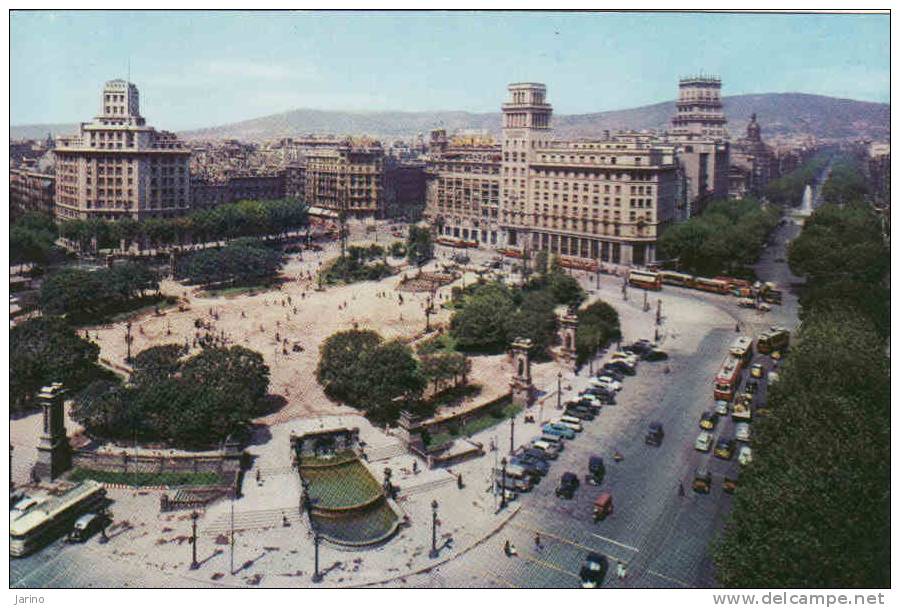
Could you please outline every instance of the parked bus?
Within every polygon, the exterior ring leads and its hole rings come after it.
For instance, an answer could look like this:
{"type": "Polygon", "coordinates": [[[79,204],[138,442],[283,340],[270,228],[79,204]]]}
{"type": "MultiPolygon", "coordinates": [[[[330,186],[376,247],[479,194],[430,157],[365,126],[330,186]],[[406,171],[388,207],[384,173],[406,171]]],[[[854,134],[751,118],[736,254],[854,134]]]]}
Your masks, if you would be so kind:
{"type": "Polygon", "coordinates": [[[628,283],[635,287],[654,290],[660,290],[662,285],[662,281],[659,273],[631,269],[629,272],[628,277],[628,283]]]}
{"type": "Polygon", "coordinates": [[[693,287],[696,289],[715,293],[726,294],[730,292],[729,285],[727,282],[716,279],[709,279],[701,277],[694,277],[693,282],[693,287]]]}
{"type": "Polygon", "coordinates": [[[717,400],[731,400],[740,382],[741,376],[741,361],[730,356],[723,364],[716,376],[714,382],[714,398],[717,400]]]}
{"type": "Polygon", "coordinates": [[[76,520],[84,513],[101,510],[107,505],[106,491],[97,481],[87,480],[56,496],[45,494],[23,498],[10,509],[10,556],[22,556],[28,554],[49,543],[68,532],[76,520]]]}
{"type": "Polygon", "coordinates": [[[731,355],[742,362],[742,365],[746,363],[751,359],[753,352],[752,346],[754,342],[750,336],[740,336],[733,342],[729,350],[731,355]]]}
{"type": "Polygon", "coordinates": [[[673,271],[664,270],[659,272],[662,282],[662,283],[671,285],[687,287],[693,287],[693,276],[686,274],[673,271]]]}
{"type": "Polygon", "coordinates": [[[759,335],[757,339],[757,351],[763,354],[767,354],[775,351],[782,350],[789,345],[790,337],[790,331],[784,328],[773,326],[767,331],[759,335]]]}

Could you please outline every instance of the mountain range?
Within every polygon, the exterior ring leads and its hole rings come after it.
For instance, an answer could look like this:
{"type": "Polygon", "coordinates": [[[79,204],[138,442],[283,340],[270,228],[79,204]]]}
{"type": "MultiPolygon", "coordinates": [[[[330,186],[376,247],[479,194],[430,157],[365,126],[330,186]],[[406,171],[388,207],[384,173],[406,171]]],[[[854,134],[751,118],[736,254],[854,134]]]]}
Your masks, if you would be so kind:
{"type": "MultiPolygon", "coordinates": [[[[501,127],[501,113],[473,113],[461,111],[411,112],[389,111],[354,112],[300,109],[223,125],[179,132],[184,139],[236,139],[246,141],[260,141],[311,134],[366,135],[389,140],[428,133],[433,128],[442,127],[449,133],[462,130],[482,130],[497,135],[501,127]]],[[[723,98],[729,129],[733,135],[742,135],[752,113],[756,113],[765,138],[810,135],[820,139],[853,139],[890,140],[890,105],[800,93],[769,93],[728,96],[723,98]]],[[[554,115],[552,124],[557,138],[600,137],[604,130],[633,129],[666,129],[675,110],[675,101],[669,101],[641,107],[585,114],[554,115]]],[[[49,133],[57,135],[77,132],[78,125],[48,124],[10,127],[10,139],[43,138],[49,133]]]]}

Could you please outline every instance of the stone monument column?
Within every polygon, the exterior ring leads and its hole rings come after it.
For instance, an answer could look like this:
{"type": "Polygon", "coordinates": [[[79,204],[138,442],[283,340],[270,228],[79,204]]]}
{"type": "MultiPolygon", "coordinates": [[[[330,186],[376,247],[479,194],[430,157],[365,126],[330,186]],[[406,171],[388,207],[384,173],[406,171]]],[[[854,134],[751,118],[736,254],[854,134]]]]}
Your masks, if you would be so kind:
{"type": "Polygon", "coordinates": [[[64,418],[63,396],[65,392],[61,383],[54,383],[49,386],[42,388],[38,396],[43,410],[43,425],[38,447],[38,460],[33,469],[34,475],[41,479],[47,478],[54,480],[71,467],[71,451],[65,427],[64,418]]]}
{"type": "Polygon", "coordinates": [[[517,338],[511,345],[513,355],[514,369],[513,376],[510,382],[512,400],[514,404],[527,407],[531,405],[534,399],[534,389],[531,376],[529,351],[532,346],[532,340],[523,338],[517,338]]]}
{"type": "Polygon", "coordinates": [[[577,359],[577,348],[576,344],[578,320],[577,315],[575,310],[570,308],[561,320],[561,332],[562,342],[561,357],[562,361],[574,371],[577,359]]]}

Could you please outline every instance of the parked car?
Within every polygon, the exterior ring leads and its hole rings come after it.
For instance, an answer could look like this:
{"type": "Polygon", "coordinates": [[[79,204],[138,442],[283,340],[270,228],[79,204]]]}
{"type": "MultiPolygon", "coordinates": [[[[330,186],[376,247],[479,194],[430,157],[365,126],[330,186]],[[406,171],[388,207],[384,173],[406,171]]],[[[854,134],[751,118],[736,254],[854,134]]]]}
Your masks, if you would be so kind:
{"type": "Polygon", "coordinates": [[[746,465],[752,462],[752,447],[745,445],[739,449],[737,457],[738,462],[742,465],[746,465]]]}
{"type": "Polygon", "coordinates": [[[575,417],[583,421],[589,421],[595,419],[595,415],[589,408],[576,405],[577,406],[567,406],[564,411],[566,415],[575,417]]]}
{"type": "Polygon", "coordinates": [[[750,373],[751,377],[759,379],[762,378],[765,372],[765,369],[763,365],[759,363],[755,363],[750,366],[750,373]]]}
{"type": "Polygon", "coordinates": [[[743,390],[743,394],[752,396],[757,392],[758,386],[758,382],[754,380],[749,380],[745,385],[743,390]]]}
{"type": "Polygon", "coordinates": [[[598,375],[604,375],[608,376],[621,383],[625,378],[625,374],[618,370],[611,368],[604,368],[598,372],[598,375]]]}
{"type": "Polygon", "coordinates": [[[558,445],[545,441],[541,437],[532,441],[530,449],[538,450],[544,453],[548,459],[554,460],[558,458],[561,449],[558,445]]]}
{"type": "Polygon", "coordinates": [[[699,425],[701,429],[709,430],[713,430],[716,425],[718,420],[718,416],[714,410],[712,411],[707,411],[702,414],[700,420],[699,425]]]}
{"type": "Polygon", "coordinates": [[[651,351],[656,345],[646,339],[641,339],[627,346],[627,350],[634,353],[638,355],[643,355],[646,353],[651,351]]]}
{"type": "Polygon", "coordinates": [[[707,452],[711,449],[713,440],[713,434],[708,431],[701,431],[696,440],[694,444],[695,449],[702,452],[707,452]]]}
{"type": "Polygon", "coordinates": [[[605,364],[600,370],[605,371],[611,369],[622,373],[628,376],[633,376],[637,373],[634,365],[622,360],[615,360],[605,364]]]}
{"type": "Polygon", "coordinates": [[[638,364],[639,358],[636,354],[625,351],[616,351],[611,356],[612,361],[622,361],[634,367],[638,364]]]}
{"type": "Polygon", "coordinates": [[[613,505],[612,494],[605,492],[599,495],[595,500],[593,508],[593,514],[594,522],[602,520],[613,513],[613,505]]]}
{"type": "Polygon", "coordinates": [[[714,409],[717,415],[724,416],[728,415],[729,409],[729,402],[726,400],[716,400],[714,409]]]}
{"type": "Polygon", "coordinates": [[[592,552],[588,553],[580,570],[581,588],[597,588],[601,586],[608,570],[608,561],[606,557],[597,553],[592,552]]]}
{"type": "Polygon", "coordinates": [[[735,436],[736,440],[742,442],[746,443],[750,442],[751,438],[750,424],[743,422],[735,424],[735,436]]]}
{"type": "Polygon", "coordinates": [[[602,376],[597,378],[593,378],[589,381],[592,386],[594,386],[617,392],[622,389],[622,384],[607,376],[602,376]]]}
{"type": "Polygon", "coordinates": [[[592,455],[589,459],[589,465],[588,467],[591,480],[597,485],[601,484],[605,476],[606,469],[603,458],[598,455],[592,455]]]}
{"type": "Polygon", "coordinates": [[[576,474],[571,472],[564,472],[561,477],[558,485],[555,491],[556,497],[563,497],[567,499],[572,499],[580,484],[579,480],[576,474]]]}
{"type": "Polygon", "coordinates": [[[609,388],[597,386],[591,386],[583,392],[582,397],[587,396],[594,397],[599,404],[610,404],[614,402],[615,396],[615,392],[609,388]]]}
{"type": "Polygon", "coordinates": [[[101,513],[88,513],[79,517],[75,522],[72,529],[66,538],[66,542],[79,543],[84,543],[92,536],[101,530],[107,522],[106,516],[101,513]]]}
{"type": "Polygon", "coordinates": [[[511,464],[516,464],[523,467],[533,477],[535,482],[549,472],[549,465],[542,459],[527,456],[523,454],[521,455],[515,456],[510,460],[511,464]]]}
{"type": "Polygon", "coordinates": [[[568,439],[575,439],[575,431],[568,427],[557,423],[547,423],[541,428],[544,434],[554,435],[568,439]]]}
{"type": "Polygon", "coordinates": [[[664,436],[663,425],[659,422],[655,421],[650,423],[645,438],[645,444],[655,446],[657,447],[661,445],[664,436]]]}
{"type": "Polygon", "coordinates": [[[731,460],[734,450],[735,444],[734,439],[720,438],[716,444],[714,452],[715,457],[726,460],[731,460]]]}
{"type": "Polygon", "coordinates": [[[702,467],[696,469],[692,486],[693,491],[698,493],[709,494],[711,489],[712,477],[708,470],[702,467]]]}
{"type": "Polygon", "coordinates": [[[666,352],[659,349],[652,349],[642,356],[643,360],[650,362],[655,362],[667,360],[669,357],[666,352]]]}
{"type": "Polygon", "coordinates": [[[558,418],[554,418],[551,422],[553,424],[557,424],[569,428],[578,433],[583,431],[583,427],[579,419],[572,416],[564,415],[558,418]]]}

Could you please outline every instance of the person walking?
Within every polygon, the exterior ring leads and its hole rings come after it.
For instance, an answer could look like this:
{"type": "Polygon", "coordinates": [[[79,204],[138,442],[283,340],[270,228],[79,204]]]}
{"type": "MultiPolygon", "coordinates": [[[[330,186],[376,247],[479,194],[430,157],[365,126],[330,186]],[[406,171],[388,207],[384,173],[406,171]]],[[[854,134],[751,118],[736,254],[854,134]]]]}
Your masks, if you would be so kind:
{"type": "Polygon", "coordinates": [[[539,533],[537,533],[536,532],[534,541],[535,543],[535,547],[538,551],[542,549],[542,543],[541,538],[539,533]]]}
{"type": "Polygon", "coordinates": [[[617,576],[619,580],[623,580],[627,577],[627,572],[626,568],[624,564],[621,560],[617,560],[617,567],[616,565],[617,572],[617,576]]]}
{"type": "Polygon", "coordinates": [[[678,489],[678,494],[681,498],[685,496],[685,492],[683,484],[680,480],[679,482],[678,489]]]}

